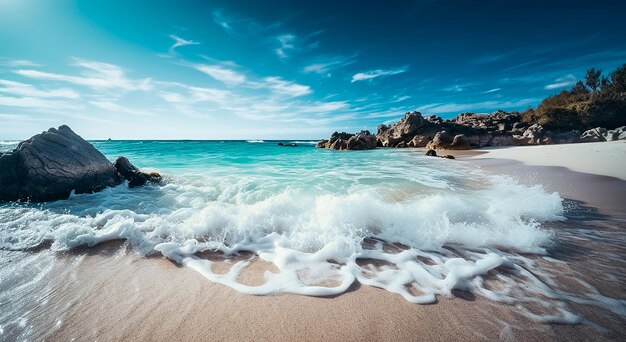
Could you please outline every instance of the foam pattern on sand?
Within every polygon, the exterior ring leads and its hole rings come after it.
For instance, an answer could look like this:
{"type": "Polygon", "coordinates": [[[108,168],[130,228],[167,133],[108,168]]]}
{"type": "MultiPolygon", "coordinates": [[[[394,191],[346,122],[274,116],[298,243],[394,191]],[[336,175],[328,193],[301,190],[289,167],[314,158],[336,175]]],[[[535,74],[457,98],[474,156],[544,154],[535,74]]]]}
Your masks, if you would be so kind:
{"type": "Polygon", "coordinates": [[[131,189],[121,186],[94,194],[73,196],[68,200],[39,205],[13,203],[0,206],[0,248],[7,250],[28,250],[49,244],[52,250],[65,251],[81,246],[94,246],[107,241],[125,240],[141,255],[162,255],[201,274],[209,280],[248,294],[259,295],[290,293],[314,296],[329,296],[344,293],[356,284],[379,287],[400,295],[409,301],[422,304],[436,302],[439,296],[476,295],[515,305],[524,314],[538,321],[576,323],[581,319],[565,305],[565,301],[590,303],[624,316],[624,302],[606,297],[591,289],[588,295],[575,295],[556,290],[550,281],[556,277],[533,267],[531,257],[543,255],[553,243],[554,232],[541,226],[547,222],[564,220],[563,201],[558,194],[545,191],[541,186],[524,186],[507,177],[487,176],[478,170],[457,162],[452,170],[444,159],[407,159],[414,166],[377,164],[348,169],[336,168],[292,172],[287,168],[257,167],[253,173],[233,172],[233,168],[198,169],[172,174],[166,186],[131,189]],[[253,286],[240,281],[248,266],[261,260],[273,266],[264,273],[262,285],[253,286]],[[216,270],[216,264],[229,266],[226,272],[216,270]],[[542,310],[528,309],[537,303],[542,310]]]}

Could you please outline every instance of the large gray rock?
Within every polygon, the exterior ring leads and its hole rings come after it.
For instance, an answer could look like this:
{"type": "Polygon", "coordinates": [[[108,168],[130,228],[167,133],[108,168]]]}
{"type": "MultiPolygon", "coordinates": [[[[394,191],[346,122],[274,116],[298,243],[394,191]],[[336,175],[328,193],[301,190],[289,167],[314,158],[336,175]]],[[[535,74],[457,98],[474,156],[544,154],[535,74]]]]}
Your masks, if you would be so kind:
{"type": "Polygon", "coordinates": [[[93,146],[76,134],[67,126],[63,125],[56,129],[52,128],[25,141],[21,142],[15,150],[0,156],[0,201],[28,200],[38,202],[65,199],[69,197],[72,191],[78,194],[95,192],[111,186],[119,185],[123,180],[111,162],[93,146]]]}

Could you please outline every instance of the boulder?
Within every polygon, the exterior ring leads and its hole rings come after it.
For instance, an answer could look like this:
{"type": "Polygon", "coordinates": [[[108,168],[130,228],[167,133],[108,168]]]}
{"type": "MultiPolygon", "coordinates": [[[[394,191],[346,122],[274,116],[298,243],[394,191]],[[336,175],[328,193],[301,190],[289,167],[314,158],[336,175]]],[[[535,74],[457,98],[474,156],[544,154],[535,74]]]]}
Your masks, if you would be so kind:
{"type": "Polygon", "coordinates": [[[377,145],[377,141],[376,136],[372,135],[369,131],[364,130],[354,135],[349,138],[346,145],[346,149],[351,150],[363,150],[374,149],[377,145]]]}
{"type": "Polygon", "coordinates": [[[429,138],[429,137],[422,135],[417,135],[413,137],[413,139],[406,145],[409,147],[426,147],[430,139],[429,138]]]}
{"type": "Polygon", "coordinates": [[[128,181],[128,186],[131,188],[144,185],[148,182],[155,183],[162,183],[162,176],[158,173],[154,172],[148,173],[142,172],[131,163],[126,157],[120,156],[115,160],[114,166],[117,171],[122,177],[128,181]]]}
{"type": "Polygon", "coordinates": [[[425,155],[428,156],[443,158],[448,159],[454,159],[456,158],[452,155],[450,155],[438,156],[435,150],[431,149],[429,149],[426,153],[425,155]]]}
{"type": "Polygon", "coordinates": [[[626,138],[626,126],[622,126],[622,127],[615,128],[617,129],[607,131],[604,135],[606,141],[625,140],[626,138]]]}
{"type": "Polygon", "coordinates": [[[316,144],[316,147],[321,148],[325,148],[339,150],[365,150],[377,148],[377,141],[376,136],[372,135],[369,131],[364,130],[356,134],[352,134],[344,132],[340,133],[334,131],[329,140],[322,140],[316,144]]]}
{"type": "Polygon", "coordinates": [[[430,149],[436,150],[437,149],[445,149],[450,146],[453,142],[453,137],[445,131],[441,131],[435,135],[432,141],[431,141],[427,144],[427,148],[430,149]]]}
{"type": "Polygon", "coordinates": [[[584,132],[582,134],[580,138],[580,142],[597,142],[606,141],[605,135],[607,135],[607,131],[605,128],[597,127],[598,128],[591,129],[584,132]]]}
{"type": "Polygon", "coordinates": [[[21,142],[14,151],[0,155],[0,201],[28,200],[37,202],[67,199],[73,191],[77,194],[97,192],[107,187],[119,185],[123,180],[111,162],[92,145],[73,132],[68,126],[63,125],[56,129],[52,128],[25,141],[21,142]]]}
{"type": "Polygon", "coordinates": [[[382,146],[387,147],[396,147],[399,143],[404,142],[407,144],[420,132],[420,129],[433,124],[422,117],[421,113],[417,112],[412,112],[404,114],[404,117],[397,122],[389,126],[385,125],[378,125],[377,136],[376,136],[382,146]]]}
{"type": "Polygon", "coordinates": [[[522,136],[528,140],[527,144],[537,145],[541,144],[543,137],[544,139],[545,130],[543,126],[538,124],[534,124],[529,127],[526,130],[522,135],[522,136]]]}
{"type": "Polygon", "coordinates": [[[452,144],[448,147],[448,149],[461,150],[466,150],[470,149],[470,145],[469,141],[465,135],[461,134],[459,135],[454,136],[452,144]]]}

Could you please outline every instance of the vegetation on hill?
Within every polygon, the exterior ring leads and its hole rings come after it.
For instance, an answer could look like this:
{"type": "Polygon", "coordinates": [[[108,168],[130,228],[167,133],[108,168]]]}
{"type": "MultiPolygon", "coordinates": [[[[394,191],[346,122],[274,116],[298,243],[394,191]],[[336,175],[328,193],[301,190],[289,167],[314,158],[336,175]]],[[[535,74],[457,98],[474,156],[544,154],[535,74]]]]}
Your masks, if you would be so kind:
{"type": "Polygon", "coordinates": [[[610,73],[608,77],[602,76],[602,71],[594,68],[588,69],[584,81],[579,81],[569,90],[564,90],[543,100],[536,109],[530,109],[522,113],[522,120],[530,124],[539,124],[549,129],[560,130],[570,130],[574,129],[587,130],[595,127],[614,128],[626,125],[626,63],[610,73]]]}

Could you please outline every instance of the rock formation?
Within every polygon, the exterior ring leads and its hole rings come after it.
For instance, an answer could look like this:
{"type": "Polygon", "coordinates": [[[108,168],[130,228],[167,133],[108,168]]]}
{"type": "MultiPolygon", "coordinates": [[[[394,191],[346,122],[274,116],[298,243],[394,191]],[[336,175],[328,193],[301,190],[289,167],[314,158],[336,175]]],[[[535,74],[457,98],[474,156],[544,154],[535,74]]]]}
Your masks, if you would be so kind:
{"type": "Polygon", "coordinates": [[[73,190],[77,194],[96,192],[107,187],[119,185],[123,180],[111,162],[93,146],[76,134],[67,126],[63,125],[56,129],[52,128],[25,141],[21,142],[14,151],[0,155],[0,201],[30,200],[37,202],[64,199],[68,198],[73,190]]]}
{"type": "MultiPolygon", "coordinates": [[[[421,139],[426,139],[430,140],[438,131],[434,128],[437,124],[423,118],[420,112],[412,112],[410,113],[406,113],[403,118],[396,123],[389,126],[385,125],[379,125],[377,131],[376,137],[380,146],[385,147],[398,147],[399,143],[403,147],[408,146],[418,134],[425,137],[421,139]]],[[[415,145],[416,141],[412,143],[415,145]]]]}
{"type": "Polygon", "coordinates": [[[161,182],[161,175],[157,173],[145,173],[140,171],[124,157],[119,157],[114,165],[99,151],[92,145],[76,134],[67,125],[62,125],[58,129],[52,128],[27,140],[20,143],[16,149],[11,152],[0,154],[0,201],[27,201],[40,202],[67,199],[73,191],[76,194],[91,193],[99,191],[105,188],[119,185],[126,179],[131,187],[142,185],[148,182],[161,182]]]}
{"type": "Polygon", "coordinates": [[[316,144],[316,147],[321,148],[325,148],[339,150],[367,150],[376,148],[377,141],[375,136],[368,131],[361,131],[360,133],[354,134],[334,132],[331,136],[329,140],[322,140],[316,144]]]}
{"type": "Polygon", "coordinates": [[[148,173],[142,172],[131,163],[126,157],[120,156],[115,160],[114,166],[117,171],[122,177],[128,181],[129,188],[131,188],[144,185],[148,182],[156,183],[160,183],[162,180],[162,176],[158,173],[154,172],[148,173]]]}

